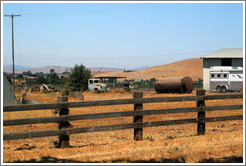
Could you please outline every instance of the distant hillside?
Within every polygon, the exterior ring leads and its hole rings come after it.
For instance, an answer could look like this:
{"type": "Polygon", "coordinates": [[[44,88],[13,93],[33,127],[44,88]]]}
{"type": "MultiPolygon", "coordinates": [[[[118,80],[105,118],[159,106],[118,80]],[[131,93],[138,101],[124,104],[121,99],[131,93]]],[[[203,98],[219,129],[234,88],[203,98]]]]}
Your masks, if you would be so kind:
{"type": "MultiPolygon", "coordinates": [[[[20,74],[24,72],[22,71],[29,71],[34,74],[35,73],[39,72],[48,73],[50,72],[50,69],[55,69],[55,72],[58,73],[62,73],[68,71],[72,71],[70,70],[74,68],[72,67],[55,66],[44,66],[46,67],[32,68],[29,67],[25,68],[15,68],[15,73],[20,73],[20,74]]],[[[116,68],[99,67],[98,68],[94,67],[96,68],[88,68],[93,72],[101,72],[118,71],[124,71],[124,69],[116,68]]],[[[10,65],[6,65],[5,67],[4,65],[3,71],[8,73],[12,73],[12,66],[10,65]]]]}
{"type": "MultiPolygon", "coordinates": [[[[124,72],[124,69],[116,68],[110,68],[102,67],[94,68],[90,68],[91,71],[93,76],[112,76],[127,77],[127,79],[144,80],[154,78],[158,79],[164,76],[167,77],[188,76],[192,78],[194,80],[198,80],[198,78],[203,78],[203,63],[202,59],[194,58],[196,59],[188,59],[168,64],[156,66],[145,69],[139,70],[132,72],[124,72]]],[[[55,72],[60,73],[67,71],[71,71],[69,70],[73,68],[72,67],[50,66],[47,66],[38,68],[20,69],[16,69],[15,72],[17,73],[21,73],[24,71],[30,71],[33,73],[39,72],[48,73],[50,72],[50,69],[55,69],[55,72]]],[[[5,72],[12,73],[12,68],[4,68],[3,71],[5,72]]]]}
{"type": "MultiPolygon", "coordinates": [[[[73,68],[69,67],[55,66],[46,66],[44,67],[32,68],[28,67],[30,68],[20,69],[15,69],[15,73],[20,73],[20,74],[24,72],[25,71],[29,71],[34,74],[38,72],[49,73],[50,73],[50,69],[55,69],[56,74],[57,73],[61,73],[67,71],[71,71],[69,70],[73,68]]],[[[3,71],[8,73],[12,73],[12,68],[3,68],[3,71]]]]}
{"type": "Polygon", "coordinates": [[[199,79],[199,78],[203,79],[203,63],[202,59],[195,58],[193,59],[188,59],[168,64],[151,67],[146,69],[140,70],[133,72],[116,71],[108,72],[101,72],[93,73],[94,76],[112,76],[127,77],[127,79],[132,79],[139,80],[143,79],[144,80],[154,78],[159,79],[157,78],[168,77],[187,76],[191,77],[194,81],[199,79]]]}

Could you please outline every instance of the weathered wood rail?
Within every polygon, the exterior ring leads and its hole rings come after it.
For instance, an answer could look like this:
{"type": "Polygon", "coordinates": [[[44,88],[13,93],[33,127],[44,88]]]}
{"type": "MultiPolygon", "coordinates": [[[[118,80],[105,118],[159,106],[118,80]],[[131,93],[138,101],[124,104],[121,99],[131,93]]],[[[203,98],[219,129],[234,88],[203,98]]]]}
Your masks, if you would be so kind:
{"type": "Polygon", "coordinates": [[[51,109],[60,109],[59,116],[51,117],[21,119],[3,120],[3,126],[8,126],[32,124],[49,123],[58,123],[59,125],[57,130],[38,131],[6,134],[3,135],[3,140],[9,140],[30,138],[54,136],[59,136],[59,147],[69,147],[69,135],[74,134],[82,133],[128,129],[134,128],[134,140],[142,140],[143,131],[143,127],[148,127],[183,124],[197,123],[197,135],[205,134],[205,122],[213,122],[235,120],[243,120],[243,115],[216,117],[205,118],[205,111],[229,110],[238,109],[243,109],[243,105],[210,106],[205,106],[205,100],[232,99],[238,99],[243,98],[243,94],[217,95],[211,95],[205,96],[205,91],[197,91],[196,96],[170,97],[148,98],[142,98],[143,94],[140,92],[135,92],[132,99],[103,100],[99,101],[68,102],[67,103],[67,98],[61,97],[59,98],[59,102],[50,104],[37,104],[21,105],[3,106],[3,112],[22,111],[29,111],[51,109]],[[134,104],[134,111],[113,112],[105,113],[74,115],[68,115],[69,111],[68,108],[83,107],[117,105],[121,105],[123,104],[134,104]],[[100,119],[120,117],[126,117],[129,116],[133,116],[133,123],[101,126],[97,126],[77,128],[67,128],[69,125],[69,121],[92,119],[100,119]],[[184,101],[196,101],[197,107],[169,109],[147,110],[143,110],[143,103],[172,102],[181,102],[184,101]],[[143,116],[146,115],[167,114],[182,113],[187,113],[189,112],[197,112],[197,118],[177,120],[172,120],[149,122],[143,122],[143,116]]]}

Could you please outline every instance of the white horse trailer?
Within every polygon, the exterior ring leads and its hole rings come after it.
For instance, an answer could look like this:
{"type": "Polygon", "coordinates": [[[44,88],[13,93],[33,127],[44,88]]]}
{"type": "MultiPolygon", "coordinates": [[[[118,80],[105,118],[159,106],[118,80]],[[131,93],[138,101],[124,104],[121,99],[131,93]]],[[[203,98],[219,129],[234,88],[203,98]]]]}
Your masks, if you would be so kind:
{"type": "Polygon", "coordinates": [[[229,91],[239,91],[243,89],[243,68],[241,67],[233,67],[217,66],[213,66],[215,67],[210,67],[210,90],[220,92],[218,93],[229,91]]]}

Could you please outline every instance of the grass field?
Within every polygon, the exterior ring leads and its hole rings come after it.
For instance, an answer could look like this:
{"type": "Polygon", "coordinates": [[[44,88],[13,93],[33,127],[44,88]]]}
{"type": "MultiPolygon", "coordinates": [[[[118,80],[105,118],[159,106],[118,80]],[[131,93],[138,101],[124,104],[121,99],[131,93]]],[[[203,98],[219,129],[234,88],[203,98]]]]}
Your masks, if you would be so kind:
{"type": "MultiPolygon", "coordinates": [[[[49,137],[26,139],[3,141],[3,163],[16,162],[66,162],[87,163],[96,162],[100,163],[105,162],[110,163],[114,162],[127,163],[137,162],[144,163],[156,163],[160,162],[167,163],[175,163],[184,162],[188,163],[209,162],[243,162],[243,120],[230,121],[206,123],[206,134],[197,136],[196,124],[163,126],[146,128],[143,129],[143,141],[133,141],[133,129],[70,135],[70,142],[71,148],[58,149],[57,146],[58,137],[49,137]]],[[[129,111],[133,110],[133,105],[118,105],[114,106],[106,106],[82,108],[72,108],[69,113],[70,115],[122,111],[129,111]]],[[[90,120],[78,121],[72,121],[70,122],[74,128],[81,127],[129,123],[133,123],[133,117],[123,117],[121,118],[114,118],[90,120]]],[[[48,124],[40,124],[16,126],[9,126],[3,127],[3,134],[9,133],[35,131],[58,129],[58,125],[54,123],[48,124]]],[[[83,92],[86,101],[93,100],[99,100],[122,99],[132,98],[133,95],[119,90],[98,94],[87,92],[83,92]]],[[[39,111],[6,112],[2,115],[4,120],[10,119],[27,118],[55,116],[53,110],[37,110],[39,111]]],[[[172,114],[144,116],[144,122],[166,120],[197,118],[197,113],[180,113],[178,114],[172,114]]],[[[144,104],[144,110],[153,109],[195,107],[196,103],[193,101],[189,102],[153,103],[144,104]]],[[[49,93],[33,92],[27,94],[26,99],[40,101],[46,103],[57,102],[58,94],[54,93],[49,93]]],[[[242,115],[244,110],[206,111],[206,117],[242,115]]],[[[237,104],[243,104],[243,99],[231,99],[227,100],[220,100],[206,101],[206,106],[232,105],[237,104]]],[[[186,96],[195,96],[195,91],[191,94],[165,94],[145,93],[143,97],[163,97],[186,96]]],[[[80,100],[69,96],[69,102],[80,101],[80,100]]]]}

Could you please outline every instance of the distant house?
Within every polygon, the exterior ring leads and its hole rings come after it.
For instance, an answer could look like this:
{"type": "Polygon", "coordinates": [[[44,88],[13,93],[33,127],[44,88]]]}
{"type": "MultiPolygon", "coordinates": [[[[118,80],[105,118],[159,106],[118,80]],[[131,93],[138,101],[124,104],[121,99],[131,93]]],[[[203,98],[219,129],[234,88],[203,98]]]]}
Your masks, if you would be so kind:
{"type": "Polygon", "coordinates": [[[17,99],[13,90],[10,84],[4,75],[3,76],[3,106],[17,104],[17,102],[18,104],[17,99]]]}
{"type": "Polygon", "coordinates": [[[203,89],[205,90],[209,90],[210,88],[210,71],[211,67],[216,66],[224,66],[239,67],[243,67],[243,49],[241,48],[237,48],[233,49],[223,49],[215,52],[211,54],[207,55],[203,57],[203,89]]]}

